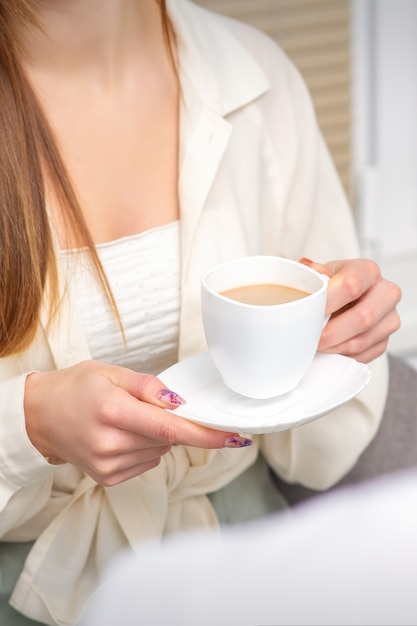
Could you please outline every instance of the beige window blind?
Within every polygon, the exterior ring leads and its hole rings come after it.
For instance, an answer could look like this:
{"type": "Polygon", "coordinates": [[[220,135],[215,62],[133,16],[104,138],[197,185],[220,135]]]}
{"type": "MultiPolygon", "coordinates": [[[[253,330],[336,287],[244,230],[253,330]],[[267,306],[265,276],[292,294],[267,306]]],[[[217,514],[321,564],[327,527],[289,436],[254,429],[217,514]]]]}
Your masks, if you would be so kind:
{"type": "Polygon", "coordinates": [[[350,0],[194,0],[199,4],[213,10],[247,22],[266,32],[280,44],[303,74],[312,95],[319,123],[333,157],[348,196],[352,199],[351,160],[351,117],[350,0]]]}

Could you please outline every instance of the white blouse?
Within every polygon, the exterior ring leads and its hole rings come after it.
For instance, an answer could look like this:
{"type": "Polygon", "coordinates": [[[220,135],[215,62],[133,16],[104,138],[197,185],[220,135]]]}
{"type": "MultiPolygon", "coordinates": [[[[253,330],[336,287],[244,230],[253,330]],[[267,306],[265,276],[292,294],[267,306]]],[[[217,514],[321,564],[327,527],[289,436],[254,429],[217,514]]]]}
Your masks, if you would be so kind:
{"type": "Polygon", "coordinates": [[[93,358],[104,362],[125,366],[140,372],[156,374],[177,361],[180,296],[180,246],[179,223],[175,222],[134,235],[129,236],[96,246],[99,257],[108,278],[120,315],[125,335],[124,341],[119,325],[98,281],[90,258],[86,250],[61,250],[61,262],[66,264],[65,270],[68,277],[69,289],[82,325],[93,358]]]}

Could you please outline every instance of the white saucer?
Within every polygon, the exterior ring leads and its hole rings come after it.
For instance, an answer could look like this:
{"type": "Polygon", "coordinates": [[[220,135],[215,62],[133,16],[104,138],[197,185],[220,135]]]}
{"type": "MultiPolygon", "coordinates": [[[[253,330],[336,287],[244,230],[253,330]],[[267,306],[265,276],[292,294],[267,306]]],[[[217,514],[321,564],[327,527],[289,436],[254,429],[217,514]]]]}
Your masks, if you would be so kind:
{"type": "Polygon", "coordinates": [[[190,420],[215,429],[252,434],[260,434],[285,430],[296,427],[318,418],[340,406],[358,394],[370,380],[371,374],[367,366],[351,358],[339,355],[317,354],[307,373],[295,390],[281,396],[266,400],[256,400],[245,397],[230,390],[225,386],[207,351],[180,362],[163,371],[159,376],[166,386],[173,390],[186,400],[186,404],[175,409],[175,413],[190,420]]]}

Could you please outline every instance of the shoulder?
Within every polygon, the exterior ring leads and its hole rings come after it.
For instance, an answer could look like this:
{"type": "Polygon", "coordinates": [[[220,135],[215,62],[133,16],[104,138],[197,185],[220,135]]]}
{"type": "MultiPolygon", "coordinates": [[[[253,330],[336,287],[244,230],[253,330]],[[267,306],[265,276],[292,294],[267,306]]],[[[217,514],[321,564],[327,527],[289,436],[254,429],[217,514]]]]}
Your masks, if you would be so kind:
{"type": "Polygon", "coordinates": [[[248,79],[245,75],[249,68],[256,64],[273,89],[285,92],[287,97],[292,93],[298,93],[298,97],[309,98],[308,91],[299,70],[289,58],[278,42],[262,31],[249,24],[213,11],[187,0],[168,0],[168,6],[173,9],[174,22],[179,19],[181,26],[193,34],[194,45],[197,53],[202,53],[209,64],[220,72],[224,72],[228,70],[235,75],[240,74],[243,80],[248,79]]]}
{"type": "MultiPolygon", "coordinates": [[[[265,65],[278,62],[287,63],[289,60],[277,42],[262,31],[249,24],[211,10],[187,0],[167,0],[167,8],[175,30],[179,28],[181,34],[185,31],[194,35],[194,41],[198,43],[200,47],[208,51],[226,50],[224,46],[234,40],[265,65]]],[[[227,56],[223,61],[228,62],[227,56]]]]}

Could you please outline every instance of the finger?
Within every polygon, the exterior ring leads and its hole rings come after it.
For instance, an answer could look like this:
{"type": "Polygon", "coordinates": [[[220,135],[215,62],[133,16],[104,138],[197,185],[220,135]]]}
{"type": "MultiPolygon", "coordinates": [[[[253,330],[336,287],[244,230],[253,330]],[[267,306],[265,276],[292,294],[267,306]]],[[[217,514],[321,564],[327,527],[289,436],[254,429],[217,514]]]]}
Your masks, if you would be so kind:
{"type": "Polygon", "coordinates": [[[329,280],[327,302],[327,314],[332,314],[357,301],[380,281],[381,278],[378,266],[374,264],[370,266],[362,264],[362,260],[358,260],[340,270],[329,280]]]}
{"type": "Polygon", "coordinates": [[[107,481],[112,476],[126,471],[133,467],[143,464],[151,463],[168,453],[172,445],[165,445],[163,446],[155,446],[124,453],[120,453],[112,455],[107,454],[98,456],[94,455],[89,459],[89,473],[94,475],[95,479],[99,482],[107,481]]]}
{"type": "MultiPolygon", "coordinates": [[[[153,442],[180,444],[204,448],[243,447],[252,444],[251,440],[240,436],[233,432],[210,429],[180,417],[166,410],[133,396],[129,391],[119,386],[109,385],[107,392],[101,400],[101,404],[98,409],[101,419],[107,426],[133,432],[153,442]]],[[[137,393],[142,393],[145,398],[149,392],[149,387],[137,393]]],[[[154,393],[152,388],[150,393],[154,393]]]]}
{"type": "Polygon", "coordinates": [[[379,268],[377,264],[367,259],[339,260],[329,262],[326,265],[314,262],[304,257],[300,261],[313,269],[330,277],[328,288],[326,310],[327,315],[332,314],[348,306],[360,298],[360,296],[373,286],[381,277],[379,268]]]}
{"type": "Polygon", "coordinates": [[[336,265],[342,262],[336,262],[328,264],[335,270],[334,276],[329,282],[328,307],[337,311],[345,306],[358,301],[362,302],[367,295],[371,295],[373,299],[373,306],[377,308],[384,313],[394,309],[400,301],[402,296],[400,287],[396,284],[382,277],[379,266],[372,261],[365,259],[356,259],[346,264],[339,272],[336,265]],[[341,301],[337,303],[337,294],[341,301]],[[339,288],[340,294],[335,293],[339,288]]]}
{"type": "Polygon", "coordinates": [[[331,314],[341,309],[350,303],[355,301],[359,298],[382,278],[379,266],[374,261],[367,259],[337,260],[329,262],[325,265],[314,262],[308,259],[303,258],[303,262],[313,268],[322,273],[326,273],[330,278],[328,286],[327,305],[327,314],[331,314]]]}
{"type": "Polygon", "coordinates": [[[386,352],[388,343],[388,339],[384,339],[382,342],[374,344],[374,343],[362,352],[353,354],[349,354],[349,350],[345,353],[338,350],[334,352],[354,359],[359,362],[365,363],[369,363],[386,352]]]}
{"type": "Polygon", "coordinates": [[[302,257],[299,261],[300,263],[304,264],[318,272],[327,276],[330,277],[332,276],[334,272],[326,265],[312,261],[312,260],[306,257],[302,257]]]}
{"type": "Polygon", "coordinates": [[[339,310],[332,317],[322,333],[319,349],[323,351],[331,347],[340,347],[346,340],[353,340],[359,336],[372,336],[364,334],[372,331],[378,342],[387,337],[400,328],[400,319],[394,305],[387,296],[385,285],[379,284],[367,294],[357,301],[353,302],[339,310]]]}
{"type": "Polygon", "coordinates": [[[364,352],[355,357],[356,360],[363,363],[369,363],[386,352],[388,343],[388,340],[385,340],[379,344],[376,344],[364,352]]]}
{"type": "MultiPolygon", "coordinates": [[[[229,431],[221,431],[207,428],[172,413],[168,413],[158,408],[151,407],[146,425],[146,428],[141,429],[144,434],[157,441],[203,448],[245,447],[253,442],[249,439],[241,436],[229,431]]],[[[136,407],[132,407],[134,411],[136,407]]],[[[134,415],[130,416],[134,419],[134,415]]]]}
{"type": "Polygon", "coordinates": [[[117,427],[108,427],[105,432],[101,431],[100,436],[96,436],[96,440],[91,446],[91,457],[95,459],[103,459],[104,463],[106,459],[117,458],[125,455],[126,459],[128,454],[135,455],[142,453],[145,461],[151,458],[152,450],[157,451],[154,453],[160,456],[168,452],[171,447],[170,443],[162,443],[149,438],[141,434],[117,427]]]}
{"type": "Polygon", "coordinates": [[[99,484],[106,487],[111,487],[133,478],[157,467],[161,461],[161,456],[152,460],[132,466],[116,473],[105,476],[92,476],[93,479],[99,484]]]}
{"type": "MultiPolygon", "coordinates": [[[[330,353],[338,353],[353,357],[366,363],[366,359],[375,358],[381,354],[387,347],[389,336],[400,327],[400,320],[396,311],[392,311],[376,326],[366,331],[338,342],[336,340],[332,343],[327,340],[327,337],[323,337],[319,345],[319,351],[330,353]]],[[[335,335],[340,337],[340,333],[335,335]]],[[[342,328],[346,325],[342,324],[342,328]]]]}
{"type": "Polygon", "coordinates": [[[173,390],[167,388],[161,380],[155,376],[136,372],[127,368],[101,364],[105,374],[114,384],[124,389],[137,398],[160,407],[174,409],[186,402],[178,393],[173,390]]]}
{"type": "Polygon", "coordinates": [[[170,413],[160,408],[176,408],[171,405],[172,399],[169,395],[169,402],[161,399],[166,388],[157,377],[145,374],[139,374],[127,368],[104,365],[103,374],[113,382],[115,392],[105,399],[106,410],[117,427],[135,432],[153,441],[194,446],[202,448],[245,447],[252,444],[252,441],[233,432],[210,429],[170,413]],[[146,416],[146,420],[140,419],[143,412],[146,416]],[[120,394],[115,393],[119,390],[120,394]]]}

